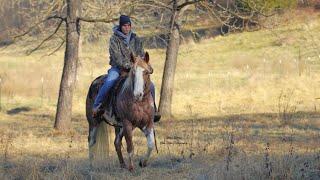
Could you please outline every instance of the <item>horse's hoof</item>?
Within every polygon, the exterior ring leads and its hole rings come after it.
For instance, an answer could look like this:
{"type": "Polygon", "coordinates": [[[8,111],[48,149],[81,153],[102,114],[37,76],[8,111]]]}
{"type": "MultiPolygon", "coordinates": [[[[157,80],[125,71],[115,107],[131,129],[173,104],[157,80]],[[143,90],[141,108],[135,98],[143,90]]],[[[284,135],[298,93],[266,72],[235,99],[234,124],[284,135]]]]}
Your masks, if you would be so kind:
{"type": "Polygon", "coordinates": [[[133,173],[134,169],[133,165],[129,165],[128,169],[131,173],[132,171],[133,173]]]}
{"type": "Polygon", "coordinates": [[[143,160],[140,160],[139,165],[139,166],[143,168],[147,166],[147,162],[143,160]]]}
{"type": "Polygon", "coordinates": [[[121,163],[123,164],[120,164],[121,169],[122,168],[126,168],[126,164],[125,163],[121,163]]]}

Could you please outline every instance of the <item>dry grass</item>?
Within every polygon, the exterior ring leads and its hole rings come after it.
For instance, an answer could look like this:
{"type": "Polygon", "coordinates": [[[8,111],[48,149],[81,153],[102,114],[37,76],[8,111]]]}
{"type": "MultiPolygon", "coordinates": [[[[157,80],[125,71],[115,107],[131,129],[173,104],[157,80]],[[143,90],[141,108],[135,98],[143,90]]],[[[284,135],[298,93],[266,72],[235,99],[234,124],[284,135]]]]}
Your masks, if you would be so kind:
{"type": "MultiPolygon", "coordinates": [[[[61,74],[63,55],[62,51],[53,56],[42,56],[46,53],[41,52],[28,56],[23,55],[19,46],[2,49],[0,62],[1,92],[0,133],[0,179],[7,179],[102,179],[266,179],[316,179],[320,177],[320,125],[319,102],[316,98],[320,97],[319,70],[320,64],[319,39],[320,23],[318,13],[280,28],[256,32],[237,34],[205,40],[198,44],[183,45],[180,50],[175,83],[173,109],[175,118],[162,121],[156,126],[159,154],[154,153],[149,167],[142,169],[137,167],[134,174],[120,168],[113,148],[108,161],[97,163],[93,171],[89,170],[87,142],[87,125],[84,112],[85,98],[90,82],[97,76],[105,72],[108,60],[105,41],[99,45],[82,47],[80,68],[74,100],[73,130],[64,135],[52,130],[59,82],[61,74]]],[[[149,50],[155,71],[153,79],[159,91],[165,50],[149,50]]],[[[146,141],[141,132],[135,131],[134,137],[136,164],[146,149],[146,141]]]]}

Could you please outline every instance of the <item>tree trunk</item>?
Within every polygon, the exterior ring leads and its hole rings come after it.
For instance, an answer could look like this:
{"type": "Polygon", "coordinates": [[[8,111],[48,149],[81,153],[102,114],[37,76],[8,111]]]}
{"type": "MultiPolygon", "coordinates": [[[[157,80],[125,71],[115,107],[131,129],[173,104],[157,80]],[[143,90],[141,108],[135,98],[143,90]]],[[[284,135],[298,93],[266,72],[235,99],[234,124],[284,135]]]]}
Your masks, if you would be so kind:
{"type": "Polygon", "coordinates": [[[170,117],[172,115],[171,113],[172,97],[174,86],[174,79],[177,61],[180,39],[180,35],[179,26],[177,22],[177,11],[172,12],[171,21],[171,28],[169,36],[169,40],[166,52],[166,57],[164,70],[163,74],[161,90],[160,99],[159,110],[162,116],[166,117],[170,117]]]}
{"type": "Polygon", "coordinates": [[[75,86],[77,70],[78,58],[79,39],[80,33],[80,25],[78,19],[80,15],[81,9],[81,0],[67,0],[67,13],[66,26],[67,30],[66,35],[66,46],[64,60],[64,64],[62,76],[60,86],[59,95],[56,114],[54,128],[64,131],[69,130],[71,126],[72,107],[72,103],[73,91],[75,86]]]}

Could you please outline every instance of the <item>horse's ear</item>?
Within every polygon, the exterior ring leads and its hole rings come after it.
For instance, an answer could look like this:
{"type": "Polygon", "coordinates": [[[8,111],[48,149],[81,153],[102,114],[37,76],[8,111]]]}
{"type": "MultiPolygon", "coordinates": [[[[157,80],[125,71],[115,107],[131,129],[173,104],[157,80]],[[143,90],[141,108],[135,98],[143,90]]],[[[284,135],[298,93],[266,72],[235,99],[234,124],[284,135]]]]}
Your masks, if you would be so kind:
{"type": "Polygon", "coordinates": [[[134,63],[135,62],[135,58],[133,54],[134,53],[130,53],[130,61],[134,63]]]}
{"type": "Polygon", "coordinates": [[[148,63],[149,63],[149,54],[150,53],[146,52],[144,57],[144,61],[148,63]]]}

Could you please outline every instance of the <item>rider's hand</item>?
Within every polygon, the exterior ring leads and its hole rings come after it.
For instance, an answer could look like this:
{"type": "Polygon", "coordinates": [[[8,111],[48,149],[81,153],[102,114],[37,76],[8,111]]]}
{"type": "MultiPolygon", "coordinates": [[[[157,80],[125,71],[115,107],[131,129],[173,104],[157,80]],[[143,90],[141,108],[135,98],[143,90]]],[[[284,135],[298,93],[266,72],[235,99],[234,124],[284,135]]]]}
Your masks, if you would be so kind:
{"type": "Polygon", "coordinates": [[[131,63],[125,63],[123,68],[127,70],[131,69],[131,63]]]}

